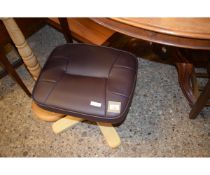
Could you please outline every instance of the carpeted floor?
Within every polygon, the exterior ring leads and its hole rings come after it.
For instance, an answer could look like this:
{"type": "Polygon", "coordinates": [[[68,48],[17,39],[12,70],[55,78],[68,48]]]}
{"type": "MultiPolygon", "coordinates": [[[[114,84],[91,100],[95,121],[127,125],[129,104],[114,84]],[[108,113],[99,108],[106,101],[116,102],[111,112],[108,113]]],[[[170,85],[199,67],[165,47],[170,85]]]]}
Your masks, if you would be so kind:
{"type": "MultiPolygon", "coordinates": [[[[139,66],[138,79],[132,104],[130,111],[124,123],[116,128],[121,138],[122,143],[120,147],[113,149],[108,147],[99,129],[96,125],[90,123],[84,122],[60,134],[56,135],[52,132],[51,123],[41,121],[35,116],[31,110],[31,101],[17,84],[8,76],[0,80],[0,157],[6,157],[10,156],[15,157],[31,156],[36,157],[129,157],[193,157],[210,157],[210,113],[209,109],[205,109],[195,120],[189,120],[188,115],[190,108],[179,87],[175,67],[145,60],[146,59],[139,59],[139,66]]],[[[65,42],[61,33],[46,25],[45,27],[28,39],[28,41],[39,61],[43,65],[47,57],[54,47],[65,42]]],[[[23,65],[17,70],[28,88],[32,90],[34,82],[24,67],[23,65]]],[[[7,55],[12,59],[16,54],[12,52],[7,55]]]]}

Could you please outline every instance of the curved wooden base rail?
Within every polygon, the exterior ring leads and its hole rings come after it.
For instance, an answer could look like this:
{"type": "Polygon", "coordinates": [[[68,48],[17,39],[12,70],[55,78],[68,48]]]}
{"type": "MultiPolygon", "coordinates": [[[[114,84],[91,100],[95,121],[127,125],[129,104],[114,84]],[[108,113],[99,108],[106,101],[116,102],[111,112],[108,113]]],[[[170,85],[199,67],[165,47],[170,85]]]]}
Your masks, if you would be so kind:
{"type": "Polygon", "coordinates": [[[37,79],[41,70],[40,64],[38,63],[37,59],[33,53],[30,47],[27,43],[23,34],[21,31],[13,18],[1,18],[11,38],[18,50],[18,51],[22,58],[27,68],[35,80],[37,79]]]}
{"type": "Polygon", "coordinates": [[[189,63],[189,61],[183,56],[178,48],[173,48],[172,50],[172,54],[175,60],[176,60],[176,64],[175,64],[177,69],[178,75],[178,77],[179,83],[183,93],[187,99],[189,103],[189,104],[192,108],[193,105],[196,101],[196,96],[198,96],[198,87],[194,87],[196,86],[196,80],[194,76],[195,76],[194,68],[193,64],[189,63]]]}
{"type": "MultiPolygon", "coordinates": [[[[52,126],[53,131],[57,134],[85,120],[83,119],[72,116],[60,114],[48,111],[41,108],[33,102],[32,103],[32,109],[39,119],[46,121],[52,121],[54,122],[52,126]]],[[[119,146],[121,143],[120,137],[119,136],[112,124],[108,123],[97,122],[97,124],[99,127],[101,131],[104,136],[106,141],[111,148],[115,148],[119,146]]]]}

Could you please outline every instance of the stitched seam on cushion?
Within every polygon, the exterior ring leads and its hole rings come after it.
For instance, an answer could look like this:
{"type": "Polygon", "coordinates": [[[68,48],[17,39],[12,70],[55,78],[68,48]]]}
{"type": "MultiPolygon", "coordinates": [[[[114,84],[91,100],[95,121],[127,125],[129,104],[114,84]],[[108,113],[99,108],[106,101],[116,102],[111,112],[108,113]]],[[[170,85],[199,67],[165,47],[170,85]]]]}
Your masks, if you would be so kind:
{"type": "Polygon", "coordinates": [[[105,119],[107,116],[107,106],[106,103],[107,105],[106,101],[107,89],[107,85],[108,83],[107,82],[109,79],[110,74],[116,62],[118,61],[120,55],[118,52],[118,54],[113,62],[109,71],[108,76],[105,81],[106,85],[105,83],[105,119]]]}
{"type": "Polygon", "coordinates": [[[118,52],[118,54],[113,62],[111,66],[108,74],[108,78],[106,79],[109,79],[110,74],[113,68],[115,63],[118,61],[120,54],[118,52]]]}
{"type": "MultiPolygon", "coordinates": [[[[48,99],[50,95],[51,95],[58,83],[59,82],[64,78],[63,74],[64,76],[64,71],[60,76],[60,77],[54,85],[55,86],[51,89],[50,93],[49,93],[44,101],[44,104],[48,99]]],[[[65,73],[67,69],[67,63],[65,67],[65,73]]],[[[68,61],[69,61],[69,60],[68,59],[68,61]]]]}
{"type": "Polygon", "coordinates": [[[135,69],[130,67],[118,65],[115,65],[114,68],[121,68],[124,69],[122,68],[127,69],[131,70],[136,71],[135,69]]]}
{"type": "Polygon", "coordinates": [[[81,77],[94,78],[103,79],[107,79],[107,77],[99,77],[95,76],[83,75],[78,74],[80,73],[76,74],[74,73],[70,73],[64,72],[68,75],[77,76],[81,77]]]}
{"type": "MultiPolygon", "coordinates": [[[[45,61],[43,68],[42,66],[42,70],[44,70],[46,68],[47,64],[48,63],[51,58],[52,60],[52,55],[53,55],[56,49],[57,48],[53,49],[53,50],[47,58],[46,63],[45,61]]],[[[34,98],[34,92],[38,84],[39,83],[36,83],[40,81],[42,72],[41,72],[38,77],[36,81],[35,85],[32,92],[32,98],[34,98]]]]}
{"type": "MultiPolygon", "coordinates": [[[[128,98],[128,100],[123,112],[121,114],[119,117],[119,118],[124,115],[124,114],[126,110],[127,107],[128,109],[128,106],[131,102],[131,97],[133,96],[134,92],[137,79],[138,70],[138,66],[137,69],[137,70],[135,74],[135,79],[134,80],[135,82],[133,84],[132,90],[128,98]]],[[[114,118],[109,118],[112,119],[114,118]]]]}
{"type": "Polygon", "coordinates": [[[107,116],[107,111],[106,113],[107,109],[106,97],[107,91],[107,79],[105,79],[105,119],[107,116]]]}
{"type": "MultiPolygon", "coordinates": [[[[114,94],[119,95],[124,97],[128,97],[127,98],[130,96],[126,96],[126,95],[119,92],[115,92],[107,88],[109,91],[110,92],[114,94]]],[[[113,68],[125,69],[130,72],[133,70],[122,67],[116,67],[114,66],[113,68]]],[[[134,76],[137,72],[137,71],[133,69],[134,73],[134,76]]]]}
{"type": "Polygon", "coordinates": [[[46,102],[51,94],[52,94],[53,90],[54,90],[58,83],[59,82],[65,77],[61,75],[64,75],[62,74],[61,73],[60,79],[56,82],[51,90],[44,101],[45,104],[46,102]]]}
{"type": "Polygon", "coordinates": [[[45,82],[56,83],[58,81],[52,80],[41,79],[41,80],[38,81],[41,82],[45,82]]]}
{"type": "Polygon", "coordinates": [[[110,91],[108,92],[121,96],[128,98],[130,96],[127,96],[121,93],[110,91]]]}

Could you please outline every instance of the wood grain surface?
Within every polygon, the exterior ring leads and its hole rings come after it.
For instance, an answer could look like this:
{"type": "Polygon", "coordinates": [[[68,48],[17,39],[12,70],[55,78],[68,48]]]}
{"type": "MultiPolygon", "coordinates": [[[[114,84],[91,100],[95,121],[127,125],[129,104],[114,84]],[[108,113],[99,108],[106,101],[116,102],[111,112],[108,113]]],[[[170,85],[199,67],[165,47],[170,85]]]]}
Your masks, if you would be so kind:
{"type": "Polygon", "coordinates": [[[114,20],[137,27],[149,30],[158,32],[163,33],[179,36],[186,37],[202,39],[210,39],[210,18],[111,18],[114,20]]]}

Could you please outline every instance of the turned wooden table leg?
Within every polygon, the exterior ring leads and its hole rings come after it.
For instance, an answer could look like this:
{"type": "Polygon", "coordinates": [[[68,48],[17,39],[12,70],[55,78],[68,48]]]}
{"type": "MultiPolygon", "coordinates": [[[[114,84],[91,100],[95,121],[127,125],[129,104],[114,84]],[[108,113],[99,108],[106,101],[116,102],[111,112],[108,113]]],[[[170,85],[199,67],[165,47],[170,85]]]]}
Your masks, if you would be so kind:
{"type": "Polygon", "coordinates": [[[179,83],[181,88],[184,95],[187,99],[189,103],[189,104],[192,108],[193,105],[196,101],[196,95],[192,92],[197,92],[197,88],[193,87],[193,86],[195,83],[195,78],[193,74],[195,73],[193,64],[189,63],[189,62],[181,53],[178,49],[175,49],[173,52],[173,56],[175,57],[176,61],[176,66],[178,74],[179,83]]]}
{"type": "Polygon", "coordinates": [[[40,64],[39,64],[37,59],[34,55],[30,47],[27,43],[23,34],[21,31],[13,18],[1,18],[11,38],[18,50],[18,51],[22,58],[27,68],[35,80],[37,79],[41,70],[40,64]]]}

